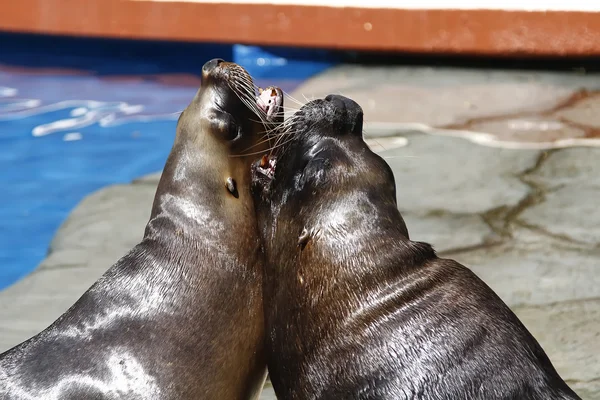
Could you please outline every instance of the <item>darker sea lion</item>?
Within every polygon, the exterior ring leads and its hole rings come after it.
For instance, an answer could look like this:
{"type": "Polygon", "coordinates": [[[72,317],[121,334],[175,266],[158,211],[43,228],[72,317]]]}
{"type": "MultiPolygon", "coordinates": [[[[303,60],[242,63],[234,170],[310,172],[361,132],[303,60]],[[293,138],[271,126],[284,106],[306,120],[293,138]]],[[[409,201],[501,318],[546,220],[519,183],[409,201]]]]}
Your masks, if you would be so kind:
{"type": "Polygon", "coordinates": [[[160,180],[143,240],[104,274],[76,303],[46,330],[0,355],[0,399],[60,399],[254,399],[258,397],[266,376],[266,365],[263,352],[264,330],[262,295],[262,274],[263,262],[250,188],[250,164],[258,155],[243,155],[267,149],[269,143],[264,140],[266,116],[257,103],[251,78],[243,67],[214,58],[203,66],[201,88],[178,120],[176,138],[160,180]]]}
{"type": "Polygon", "coordinates": [[[270,377],[276,394],[281,400],[320,399],[470,399],[491,400],[502,399],[539,400],[579,398],[560,377],[539,344],[504,302],[469,269],[452,260],[438,258],[429,244],[411,241],[404,222],[397,208],[394,176],[386,162],[367,147],[362,137],[363,111],[354,101],[339,95],[309,102],[284,124],[287,145],[282,146],[275,160],[264,159],[253,166],[253,194],[266,258],[265,287],[266,351],[270,377]]]}

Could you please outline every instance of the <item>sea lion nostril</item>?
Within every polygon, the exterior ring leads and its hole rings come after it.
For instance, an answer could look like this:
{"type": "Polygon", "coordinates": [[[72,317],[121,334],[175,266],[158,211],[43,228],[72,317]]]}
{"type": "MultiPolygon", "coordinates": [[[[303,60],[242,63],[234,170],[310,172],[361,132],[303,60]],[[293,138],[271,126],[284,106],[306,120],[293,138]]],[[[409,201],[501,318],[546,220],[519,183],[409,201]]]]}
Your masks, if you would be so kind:
{"type": "Polygon", "coordinates": [[[224,62],[224,60],[219,58],[215,58],[210,60],[203,65],[202,70],[203,74],[207,74],[211,72],[213,70],[219,65],[224,62]]]}
{"type": "Polygon", "coordinates": [[[343,110],[347,107],[346,106],[342,96],[338,95],[329,95],[324,99],[327,101],[331,102],[334,106],[336,108],[343,110]]]}
{"type": "Polygon", "coordinates": [[[340,95],[331,94],[324,99],[328,101],[335,110],[335,115],[343,125],[346,132],[354,134],[362,135],[363,123],[363,111],[360,105],[355,101],[347,97],[340,95]]]}

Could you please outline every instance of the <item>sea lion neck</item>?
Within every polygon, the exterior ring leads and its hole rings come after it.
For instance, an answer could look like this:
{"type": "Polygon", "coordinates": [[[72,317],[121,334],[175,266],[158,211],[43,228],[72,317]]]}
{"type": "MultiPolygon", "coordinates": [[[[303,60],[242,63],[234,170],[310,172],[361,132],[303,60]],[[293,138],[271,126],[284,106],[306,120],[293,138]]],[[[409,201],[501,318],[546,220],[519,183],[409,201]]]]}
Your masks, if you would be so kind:
{"type": "Polygon", "coordinates": [[[160,225],[163,239],[165,231],[169,231],[176,236],[193,240],[206,237],[209,232],[223,229],[230,219],[225,217],[228,212],[228,196],[236,200],[228,191],[226,185],[227,176],[231,174],[231,163],[241,162],[230,157],[226,144],[212,137],[210,132],[196,132],[192,134],[178,129],[176,141],[165,165],[154,200],[149,223],[146,229],[145,238],[153,238],[154,225],[160,225]]]}

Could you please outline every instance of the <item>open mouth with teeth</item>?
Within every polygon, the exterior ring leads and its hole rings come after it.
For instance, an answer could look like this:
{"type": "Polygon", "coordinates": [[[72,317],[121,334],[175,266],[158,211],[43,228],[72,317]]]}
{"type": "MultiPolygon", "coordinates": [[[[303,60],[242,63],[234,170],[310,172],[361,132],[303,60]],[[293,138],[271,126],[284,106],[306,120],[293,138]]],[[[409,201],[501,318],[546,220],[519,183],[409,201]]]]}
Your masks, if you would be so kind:
{"type": "Polygon", "coordinates": [[[264,155],[261,159],[253,163],[251,167],[252,185],[254,192],[261,194],[263,199],[267,198],[270,191],[271,185],[274,177],[276,165],[276,157],[264,155]]]}
{"type": "MultiPolygon", "coordinates": [[[[256,106],[265,114],[267,122],[274,124],[273,127],[283,122],[283,114],[282,110],[283,100],[283,91],[279,88],[275,86],[270,86],[265,89],[258,88],[258,96],[256,96],[256,106]]],[[[274,176],[276,163],[276,157],[272,155],[263,155],[263,157],[252,165],[252,173],[255,184],[261,185],[263,190],[267,190],[274,176]]]]}
{"type": "Polygon", "coordinates": [[[274,86],[270,86],[265,89],[259,88],[258,89],[259,94],[256,99],[257,105],[266,115],[268,120],[273,120],[276,116],[275,114],[277,113],[282,105],[283,97],[283,92],[278,88],[274,86]]]}
{"type": "Polygon", "coordinates": [[[256,167],[257,171],[262,174],[266,177],[270,179],[274,177],[276,162],[276,157],[264,155],[259,162],[256,167]]]}

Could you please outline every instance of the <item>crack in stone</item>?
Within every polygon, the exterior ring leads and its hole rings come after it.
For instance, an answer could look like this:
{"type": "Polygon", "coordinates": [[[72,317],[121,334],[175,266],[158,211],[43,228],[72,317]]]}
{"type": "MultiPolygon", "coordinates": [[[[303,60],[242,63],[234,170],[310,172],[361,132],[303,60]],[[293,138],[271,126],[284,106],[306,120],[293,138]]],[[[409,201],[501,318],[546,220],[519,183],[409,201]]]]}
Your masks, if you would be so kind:
{"type": "Polygon", "coordinates": [[[137,181],[133,181],[129,184],[132,186],[157,186],[158,184],[158,179],[157,181],[149,180],[135,180],[137,181]]]}
{"type": "Polygon", "coordinates": [[[565,379],[565,382],[568,384],[579,384],[584,383],[582,384],[591,383],[595,383],[600,382],[600,377],[598,377],[591,379],[587,380],[571,379],[565,379]]]}
{"type": "Polygon", "coordinates": [[[548,150],[544,151],[541,151],[536,162],[532,167],[525,170],[517,176],[520,181],[529,187],[530,193],[507,214],[505,222],[507,226],[513,221],[526,209],[545,200],[545,193],[543,188],[532,180],[526,178],[526,176],[539,170],[552,153],[556,152],[558,150],[548,150]]]}
{"type": "Polygon", "coordinates": [[[479,250],[492,248],[498,246],[505,244],[506,241],[500,240],[498,241],[485,241],[482,243],[476,245],[461,247],[453,248],[444,250],[437,253],[439,257],[444,258],[451,258],[457,255],[479,250]]]}
{"type": "Polygon", "coordinates": [[[86,266],[80,263],[75,263],[77,264],[57,264],[49,266],[43,264],[38,267],[33,271],[29,274],[32,275],[38,273],[45,272],[43,271],[62,270],[63,270],[73,269],[82,267],[86,266]]]}
{"type": "Polygon", "coordinates": [[[496,234],[500,237],[506,239],[512,237],[506,230],[503,226],[498,226],[504,219],[504,217],[508,211],[509,207],[505,206],[501,206],[487,211],[480,215],[485,224],[496,234]]]}
{"type": "MultiPolygon", "coordinates": [[[[456,254],[461,254],[467,252],[491,247],[505,243],[504,241],[482,216],[476,213],[453,212],[445,209],[432,209],[422,213],[412,213],[407,210],[399,210],[403,218],[408,215],[419,218],[424,217],[442,218],[463,217],[479,217],[482,222],[492,231],[490,235],[481,235],[482,239],[482,243],[467,246],[451,247],[435,253],[443,257],[456,254]]],[[[411,227],[408,226],[410,234],[411,232],[411,227]]]]}
{"type": "Polygon", "coordinates": [[[513,238],[511,226],[517,219],[520,214],[527,209],[537,204],[542,203],[545,199],[545,192],[542,186],[537,184],[531,180],[527,179],[526,176],[539,170],[550,155],[559,149],[546,150],[541,151],[534,165],[520,172],[517,176],[520,182],[527,186],[530,189],[526,196],[519,201],[514,207],[503,206],[484,212],[481,216],[491,229],[501,237],[506,238],[513,238]]]}
{"type": "Polygon", "coordinates": [[[518,176],[521,182],[528,186],[532,192],[519,204],[513,212],[508,214],[504,219],[507,230],[511,224],[529,229],[535,232],[552,238],[558,240],[590,248],[600,248],[600,244],[592,245],[588,243],[577,240],[567,235],[554,233],[547,230],[540,226],[528,223],[518,218],[522,212],[533,206],[544,202],[548,193],[554,192],[567,185],[564,184],[557,187],[547,188],[545,186],[527,178],[528,175],[538,171],[551,154],[557,153],[566,149],[553,149],[542,152],[538,159],[535,166],[525,171],[518,176]]]}
{"type": "MultiPolygon", "coordinates": [[[[553,117],[555,113],[575,107],[581,102],[591,98],[598,97],[599,91],[595,90],[580,89],[573,93],[567,98],[558,104],[545,110],[507,113],[504,114],[469,118],[463,121],[439,126],[438,128],[456,130],[470,130],[475,125],[481,123],[502,121],[507,120],[520,118],[553,117]]],[[[586,137],[596,137],[598,130],[587,125],[581,124],[586,133],[586,137]]],[[[566,120],[570,124],[574,121],[566,120]]]]}
{"type": "Polygon", "coordinates": [[[536,225],[529,224],[519,219],[517,219],[512,222],[516,225],[525,228],[542,235],[550,237],[557,240],[563,241],[580,246],[582,246],[585,248],[600,248],[600,244],[592,245],[588,243],[577,240],[572,238],[567,235],[559,234],[548,231],[541,227],[536,225]]]}
{"type": "Polygon", "coordinates": [[[44,260],[50,257],[53,253],[62,251],[77,250],[84,250],[89,252],[91,247],[87,245],[76,242],[68,241],[67,245],[59,243],[54,245],[54,240],[58,237],[59,233],[57,233],[53,238],[47,250],[46,256],[45,256],[44,260]]]}
{"type": "Polygon", "coordinates": [[[511,305],[510,308],[514,311],[526,309],[539,309],[550,308],[561,305],[565,305],[576,304],[584,302],[595,302],[600,301],[600,296],[592,296],[594,297],[589,297],[573,299],[562,300],[558,301],[545,303],[541,304],[535,304],[519,303],[511,305]]]}

